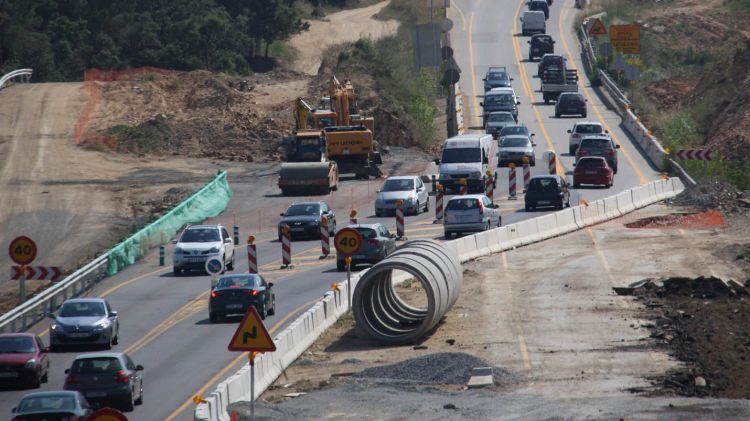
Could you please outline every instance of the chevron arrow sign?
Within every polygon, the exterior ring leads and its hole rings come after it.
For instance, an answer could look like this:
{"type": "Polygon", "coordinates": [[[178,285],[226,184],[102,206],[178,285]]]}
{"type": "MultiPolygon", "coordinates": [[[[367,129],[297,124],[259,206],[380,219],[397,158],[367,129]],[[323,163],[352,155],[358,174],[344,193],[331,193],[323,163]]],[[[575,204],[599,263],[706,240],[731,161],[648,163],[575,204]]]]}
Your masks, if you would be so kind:
{"type": "Polygon", "coordinates": [[[712,150],[692,149],[682,149],[678,150],[676,154],[678,159],[683,160],[703,160],[708,161],[712,160],[712,150]]]}
{"type": "MultiPolygon", "coordinates": [[[[62,269],[59,267],[29,266],[24,267],[25,279],[30,280],[43,280],[58,281],[62,276],[62,269]]],[[[21,278],[22,272],[22,266],[11,266],[11,279],[16,280],[21,278]]]]}

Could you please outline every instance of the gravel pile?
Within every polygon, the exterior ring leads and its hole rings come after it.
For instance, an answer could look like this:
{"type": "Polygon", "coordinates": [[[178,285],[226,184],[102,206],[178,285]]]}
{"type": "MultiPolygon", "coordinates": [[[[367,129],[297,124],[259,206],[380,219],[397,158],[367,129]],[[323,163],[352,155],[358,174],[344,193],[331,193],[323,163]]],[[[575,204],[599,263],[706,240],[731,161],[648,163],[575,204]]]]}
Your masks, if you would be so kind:
{"type": "Polygon", "coordinates": [[[720,209],[725,212],[730,213],[743,213],[750,209],[750,192],[741,192],[729,184],[718,182],[707,182],[692,186],[688,186],[685,191],[669,201],[672,205],[689,206],[704,209],[720,209]]]}
{"type": "MultiPolygon", "coordinates": [[[[420,384],[466,384],[471,376],[472,368],[491,366],[486,361],[471,355],[463,353],[436,353],[409,359],[390,365],[368,368],[354,375],[354,378],[392,380],[420,384]]],[[[515,375],[495,366],[492,373],[496,384],[517,379],[515,375]]]]}

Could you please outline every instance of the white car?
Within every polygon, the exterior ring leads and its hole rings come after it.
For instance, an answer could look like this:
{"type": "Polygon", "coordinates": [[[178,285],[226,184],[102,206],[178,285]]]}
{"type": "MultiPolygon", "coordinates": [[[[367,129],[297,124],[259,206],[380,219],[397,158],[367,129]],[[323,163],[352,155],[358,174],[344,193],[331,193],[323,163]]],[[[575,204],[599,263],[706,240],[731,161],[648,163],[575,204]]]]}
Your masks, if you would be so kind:
{"type": "Polygon", "coordinates": [[[577,149],[582,139],[588,136],[604,136],[609,137],[608,131],[604,129],[603,125],[598,122],[583,122],[578,122],[574,124],[573,128],[566,132],[570,134],[569,139],[569,155],[575,155],[577,149]]]}
{"type": "Polygon", "coordinates": [[[426,187],[419,176],[394,176],[388,178],[378,192],[375,202],[375,212],[378,217],[382,216],[388,213],[395,213],[397,200],[403,200],[403,204],[404,214],[408,213],[416,215],[422,211],[426,212],[429,211],[429,195],[426,187]]]}
{"type": "Polygon", "coordinates": [[[516,93],[513,87],[495,87],[497,88],[492,88],[488,93],[488,94],[495,93],[502,93],[504,92],[511,93],[517,102],[519,102],[520,98],[516,93]]]}
{"type": "Polygon", "coordinates": [[[486,195],[480,194],[455,196],[447,202],[444,213],[444,230],[446,238],[450,238],[455,234],[460,234],[470,232],[478,232],[501,226],[501,215],[497,205],[493,203],[486,195]]]}
{"type": "Polygon", "coordinates": [[[219,257],[223,260],[225,268],[229,270],[234,270],[234,241],[224,226],[220,225],[193,225],[187,227],[180,236],[179,240],[172,241],[176,244],[173,253],[173,274],[178,277],[184,270],[205,270],[206,261],[211,257],[219,257]]]}

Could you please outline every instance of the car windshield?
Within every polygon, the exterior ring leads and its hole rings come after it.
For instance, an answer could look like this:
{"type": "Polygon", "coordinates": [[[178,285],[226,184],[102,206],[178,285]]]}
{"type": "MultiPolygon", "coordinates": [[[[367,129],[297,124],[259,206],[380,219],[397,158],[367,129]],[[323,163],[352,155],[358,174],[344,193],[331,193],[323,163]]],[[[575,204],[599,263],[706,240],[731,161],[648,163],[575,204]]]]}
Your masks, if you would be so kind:
{"type": "Polygon", "coordinates": [[[189,243],[212,242],[220,241],[219,229],[215,228],[192,228],[184,231],[180,241],[185,243],[189,243]]]}
{"type": "Polygon", "coordinates": [[[400,191],[410,191],[414,189],[414,180],[410,179],[388,179],[384,184],[381,190],[385,192],[400,191]]]}
{"type": "Polygon", "coordinates": [[[359,232],[363,239],[373,239],[377,238],[377,233],[374,229],[361,227],[355,229],[359,232]]]}
{"type": "Polygon", "coordinates": [[[484,106],[506,106],[513,105],[514,103],[512,94],[496,94],[494,95],[489,95],[485,97],[484,106]]]}
{"type": "Polygon", "coordinates": [[[446,209],[449,210],[466,210],[477,209],[480,207],[480,203],[478,199],[474,198],[457,198],[455,199],[451,199],[448,203],[446,209]]]}
{"type": "Polygon", "coordinates": [[[514,137],[516,138],[505,138],[502,142],[501,147],[525,147],[529,145],[528,139],[524,138],[520,138],[514,137]]]}
{"type": "Polygon", "coordinates": [[[70,371],[74,374],[92,374],[113,372],[117,372],[123,369],[119,359],[114,357],[99,357],[95,358],[87,358],[75,360],[73,363],[70,371]]]}
{"type": "Polygon", "coordinates": [[[494,113],[489,115],[488,121],[491,122],[503,122],[514,121],[514,119],[510,113],[498,113],[496,114],[494,113]]]}
{"type": "Polygon", "coordinates": [[[320,205],[318,204],[295,204],[290,206],[285,215],[286,216],[294,216],[319,215],[320,205]]]}
{"type": "Polygon", "coordinates": [[[545,64],[550,65],[550,64],[555,65],[559,65],[561,64],[563,60],[561,56],[560,56],[554,55],[556,56],[547,56],[543,59],[545,64]]]}
{"type": "Polygon", "coordinates": [[[606,166],[606,162],[604,159],[584,158],[579,161],[576,167],[581,169],[590,168],[597,168],[606,166]]]}
{"type": "Polygon", "coordinates": [[[570,94],[568,95],[561,95],[559,99],[560,104],[561,103],[574,103],[583,102],[583,99],[579,96],[574,94],[570,94]]]}
{"type": "Polygon", "coordinates": [[[551,178],[536,178],[531,180],[530,181],[528,191],[541,192],[545,191],[548,192],[557,192],[557,183],[555,179],[551,178]]]}
{"type": "Polygon", "coordinates": [[[63,305],[59,313],[60,317],[77,317],[100,316],[105,316],[105,311],[104,304],[100,302],[70,302],[63,305]]]}
{"type": "Polygon", "coordinates": [[[17,337],[8,337],[0,338],[0,354],[7,353],[31,353],[35,352],[34,340],[30,337],[22,336],[17,337]]]}
{"type": "Polygon", "coordinates": [[[318,138],[303,138],[299,140],[299,145],[302,146],[318,146],[320,142],[318,138]]]}
{"type": "Polygon", "coordinates": [[[226,277],[219,279],[216,287],[217,289],[236,288],[253,288],[257,286],[257,276],[248,275],[246,276],[236,276],[226,277]]]}
{"type": "Polygon", "coordinates": [[[480,162],[481,158],[480,148],[452,148],[450,149],[444,149],[442,158],[441,163],[465,163],[480,162]]]}
{"type": "Polygon", "coordinates": [[[534,38],[533,36],[532,42],[536,43],[540,43],[544,44],[551,43],[552,39],[550,36],[535,36],[534,38]]]}
{"type": "Polygon", "coordinates": [[[592,138],[588,138],[583,140],[580,147],[586,149],[586,148],[599,149],[606,149],[611,148],[611,142],[607,139],[592,138]]]}
{"type": "Polygon", "coordinates": [[[579,124],[577,125],[576,126],[575,133],[586,134],[598,134],[602,133],[602,128],[600,125],[596,124],[579,124]]]}
{"type": "Polygon", "coordinates": [[[528,128],[525,126],[506,126],[501,130],[500,135],[500,136],[504,136],[517,134],[528,135],[528,128]]]}
{"type": "Polygon", "coordinates": [[[508,75],[504,72],[490,72],[487,78],[489,80],[506,80],[508,75]]]}
{"type": "Polygon", "coordinates": [[[33,396],[24,398],[19,404],[17,411],[22,413],[43,412],[73,411],[76,409],[75,398],[70,395],[48,395],[46,396],[33,396]]]}

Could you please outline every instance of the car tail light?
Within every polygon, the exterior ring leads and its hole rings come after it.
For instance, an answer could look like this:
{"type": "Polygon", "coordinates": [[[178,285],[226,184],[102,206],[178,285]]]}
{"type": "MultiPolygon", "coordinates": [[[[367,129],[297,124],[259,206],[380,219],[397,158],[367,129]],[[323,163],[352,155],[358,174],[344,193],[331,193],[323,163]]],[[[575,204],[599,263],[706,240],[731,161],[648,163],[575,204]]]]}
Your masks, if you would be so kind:
{"type": "Polygon", "coordinates": [[[609,149],[611,150],[607,150],[606,153],[607,156],[614,156],[615,154],[615,150],[613,149],[609,149]]]}
{"type": "Polygon", "coordinates": [[[72,374],[69,374],[66,378],[65,383],[69,385],[76,384],[78,383],[78,379],[76,375],[72,374]]]}
{"type": "Polygon", "coordinates": [[[576,152],[576,156],[583,156],[587,155],[587,151],[584,150],[579,147],[576,152]]]}
{"type": "Polygon", "coordinates": [[[114,380],[117,382],[126,383],[130,382],[129,381],[129,376],[126,371],[122,370],[115,374],[114,380]]]}
{"type": "Polygon", "coordinates": [[[369,239],[368,241],[367,239],[367,244],[374,245],[380,245],[381,243],[381,241],[377,239],[369,239]]]}
{"type": "Polygon", "coordinates": [[[576,133],[575,132],[572,136],[572,138],[577,139],[581,137],[581,135],[576,133]]]}
{"type": "Polygon", "coordinates": [[[481,200],[477,200],[477,202],[479,206],[479,214],[482,215],[484,214],[484,206],[481,200]]]}
{"type": "Polygon", "coordinates": [[[214,298],[215,298],[221,295],[221,292],[216,291],[212,291],[211,293],[211,297],[214,298]]]}
{"type": "Polygon", "coordinates": [[[245,294],[251,296],[256,296],[258,295],[258,291],[256,290],[248,290],[250,291],[246,291],[245,294]]]}

